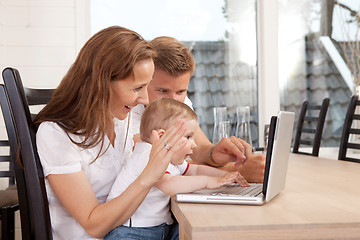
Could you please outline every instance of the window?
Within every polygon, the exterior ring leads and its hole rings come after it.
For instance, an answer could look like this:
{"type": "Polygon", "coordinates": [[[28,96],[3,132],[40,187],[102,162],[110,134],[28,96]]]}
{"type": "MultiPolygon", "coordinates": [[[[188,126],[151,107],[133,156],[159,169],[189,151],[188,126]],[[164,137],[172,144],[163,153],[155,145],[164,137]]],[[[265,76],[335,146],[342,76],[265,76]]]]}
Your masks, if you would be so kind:
{"type": "MultiPolygon", "coordinates": [[[[321,146],[338,147],[348,104],[354,91],[353,80],[359,70],[359,64],[355,70],[355,74],[350,74],[345,57],[349,48],[341,45],[358,44],[359,39],[354,38],[359,30],[359,16],[356,22],[356,13],[359,14],[360,5],[358,0],[327,1],[313,0],[300,1],[294,0],[279,0],[279,65],[281,92],[281,109],[296,112],[298,116],[303,100],[307,99],[312,104],[320,104],[325,97],[330,97],[330,106],[327,115],[322,137],[321,146]]],[[[360,53],[359,46],[357,50],[357,57],[360,53]]],[[[354,61],[359,63],[359,57],[354,61]]]]}
{"type": "Polygon", "coordinates": [[[258,138],[257,66],[256,8],[256,0],[190,0],[176,1],[158,0],[148,1],[144,0],[140,1],[91,0],[91,31],[94,33],[106,27],[113,25],[120,25],[131,29],[141,34],[145,39],[150,40],[159,36],[169,36],[174,37],[192,50],[196,65],[195,72],[190,82],[188,96],[192,100],[194,109],[198,115],[200,127],[211,141],[214,121],[213,114],[213,107],[224,106],[228,108],[228,116],[232,126],[231,130],[233,134],[236,126],[236,106],[250,106],[252,118],[252,134],[253,144],[256,145],[258,138]]]}

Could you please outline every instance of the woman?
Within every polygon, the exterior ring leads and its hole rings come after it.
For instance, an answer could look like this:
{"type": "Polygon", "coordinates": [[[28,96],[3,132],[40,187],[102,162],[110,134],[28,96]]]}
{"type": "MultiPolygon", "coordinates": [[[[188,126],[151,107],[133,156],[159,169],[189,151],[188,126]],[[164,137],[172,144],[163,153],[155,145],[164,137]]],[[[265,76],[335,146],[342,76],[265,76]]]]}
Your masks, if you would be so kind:
{"type": "Polygon", "coordinates": [[[133,146],[130,110],[139,103],[148,104],[147,87],[152,78],[154,70],[154,64],[152,60],[156,54],[147,42],[138,34],[130,30],[120,27],[110,27],[99,32],[89,39],[80,52],[76,60],[64,77],[51,100],[37,116],[34,122],[38,125],[37,138],[38,151],[46,179],[46,184],[54,239],[83,239],[102,238],[111,230],[123,224],[136,210],[152,187],[164,173],[171,159],[184,154],[182,149],[186,143],[181,140],[186,130],[181,120],[160,141],[154,133],[154,142],[149,163],[142,173],[127,189],[124,193],[110,201],[105,203],[106,198],[115,179],[122,166],[127,154],[131,152],[133,146]]]}

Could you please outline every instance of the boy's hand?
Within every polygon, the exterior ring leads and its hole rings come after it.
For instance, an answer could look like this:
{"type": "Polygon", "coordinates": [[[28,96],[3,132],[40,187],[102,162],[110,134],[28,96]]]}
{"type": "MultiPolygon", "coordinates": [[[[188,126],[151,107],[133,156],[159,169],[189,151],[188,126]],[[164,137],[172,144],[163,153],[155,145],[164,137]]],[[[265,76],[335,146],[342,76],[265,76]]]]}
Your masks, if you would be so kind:
{"type": "Polygon", "coordinates": [[[236,175],[235,182],[236,182],[242,187],[249,187],[250,185],[246,180],[240,173],[236,171],[237,172],[231,172],[226,175],[234,173],[236,173],[236,175]]]}
{"type": "Polygon", "coordinates": [[[238,173],[239,172],[231,172],[233,173],[229,173],[222,177],[208,177],[208,179],[206,188],[211,189],[218,188],[224,185],[234,183],[236,180],[238,173]]]}

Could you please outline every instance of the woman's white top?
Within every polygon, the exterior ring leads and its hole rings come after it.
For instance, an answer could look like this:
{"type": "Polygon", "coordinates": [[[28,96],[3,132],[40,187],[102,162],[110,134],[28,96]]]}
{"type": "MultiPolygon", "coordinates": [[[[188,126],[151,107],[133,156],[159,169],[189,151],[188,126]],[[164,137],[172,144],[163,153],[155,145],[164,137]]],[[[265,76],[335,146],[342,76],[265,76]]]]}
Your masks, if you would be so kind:
{"type": "MultiPolygon", "coordinates": [[[[114,148],[106,137],[104,146],[110,145],[106,152],[98,158],[95,162],[91,163],[98,154],[100,146],[96,146],[90,149],[84,149],[79,147],[73,143],[63,129],[53,122],[47,122],[41,123],[36,135],[36,139],[38,151],[45,177],[51,174],[69,174],[81,171],[84,172],[100,204],[105,202],[111,188],[127,157],[131,153],[133,146],[133,137],[131,124],[129,126],[129,117],[123,121],[114,118],[114,128],[116,135],[114,148]]],[[[47,193],[54,240],[65,239],[93,239],[69,213],[59,201],[52,189],[46,177],[45,182],[47,193]]],[[[79,136],[69,135],[76,141],[80,140],[79,136]]]]}
{"type": "MultiPolygon", "coordinates": [[[[170,197],[156,187],[152,187],[146,197],[133,215],[124,224],[125,226],[132,227],[150,227],[159,225],[164,223],[168,224],[172,224],[173,222],[170,211],[170,197]]],[[[149,157],[152,146],[150,143],[143,142],[136,143],[134,151],[131,156],[124,165],[112,187],[108,197],[108,201],[118,196],[125,191],[128,187],[142,172],[147,165],[149,160],[149,157]]],[[[181,165],[174,165],[170,163],[165,173],[171,174],[173,176],[184,175],[188,169],[189,165],[186,161],[181,165]]]]}

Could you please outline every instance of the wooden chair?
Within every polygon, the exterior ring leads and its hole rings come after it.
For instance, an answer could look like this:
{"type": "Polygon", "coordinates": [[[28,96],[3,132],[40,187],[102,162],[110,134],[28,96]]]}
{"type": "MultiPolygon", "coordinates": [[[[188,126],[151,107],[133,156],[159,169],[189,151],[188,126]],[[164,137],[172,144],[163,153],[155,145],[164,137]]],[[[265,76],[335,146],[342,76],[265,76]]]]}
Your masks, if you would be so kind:
{"type": "MultiPolygon", "coordinates": [[[[8,178],[9,187],[6,189],[0,191],[0,208],[1,230],[1,239],[15,240],[15,213],[19,208],[19,203],[17,191],[15,183],[15,175],[13,165],[13,163],[16,159],[16,148],[17,146],[14,127],[7,128],[8,140],[0,140],[0,146],[8,148],[10,149],[3,149],[10,152],[9,154],[0,156],[0,162],[4,163],[6,162],[10,164],[8,170],[0,171],[0,178],[8,178]]],[[[9,107],[6,97],[1,93],[0,99],[0,103],[3,114],[4,121],[7,122],[9,118],[12,118],[10,111],[8,111],[9,107]]],[[[0,93],[4,90],[2,85],[2,90],[0,87],[0,93]]]]}
{"type": "Polygon", "coordinates": [[[27,117],[27,118],[32,119],[34,118],[37,112],[32,111],[32,107],[38,106],[41,105],[46,105],[50,100],[52,96],[56,89],[49,88],[43,89],[38,89],[25,87],[22,82],[21,77],[18,70],[14,68],[7,68],[2,72],[12,72],[13,74],[13,78],[20,93],[21,98],[24,104],[25,109],[29,109],[29,111],[26,111],[27,117]]]}
{"type": "Polygon", "coordinates": [[[56,89],[37,89],[25,87],[23,87],[25,96],[27,101],[27,104],[30,108],[30,115],[33,120],[37,113],[37,111],[33,112],[31,107],[33,106],[46,105],[50,100],[55,90],[56,89]]]}
{"type": "Polygon", "coordinates": [[[52,235],[51,226],[48,203],[42,167],[37,152],[35,137],[36,137],[27,101],[19,72],[15,69],[11,68],[6,68],[3,72],[3,78],[11,110],[12,110],[15,129],[17,133],[17,139],[19,144],[18,159],[23,166],[22,173],[15,172],[18,186],[18,192],[20,204],[20,210],[22,229],[22,234],[29,239],[52,240],[52,235]],[[23,176],[23,181],[18,181],[18,175],[20,180],[23,176]],[[22,204],[26,205],[22,210],[22,204]]]}
{"type": "Polygon", "coordinates": [[[355,136],[360,135],[360,122],[354,125],[353,122],[355,121],[359,121],[360,119],[360,115],[356,113],[356,106],[360,106],[360,102],[357,95],[353,95],[351,99],[350,103],[349,103],[345,119],[342,133],[340,143],[339,153],[338,158],[339,160],[343,160],[355,162],[360,162],[360,159],[358,159],[351,157],[347,157],[347,150],[350,149],[355,149],[360,150],[360,144],[358,143],[351,142],[350,135],[350,134],[354,134],[355,136]]]}
{"type": "Polygon", "coordinates": [[[330,100],[330,99],[325,97],[321,105],[309,105],[307,100],[304,101],[300,112],[294,140],[293,153],[305,154],[314,156],[318,156],[324,124],[330,100]],[[312,152],[307,152],[299,151],[300,145],[308,146],[312,148],[312,152]],[[304,137],[303,133],[307,134],[307,136],[310,136],[311,140],[305,140],[302,136],[304,137]]]}

